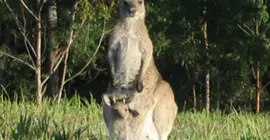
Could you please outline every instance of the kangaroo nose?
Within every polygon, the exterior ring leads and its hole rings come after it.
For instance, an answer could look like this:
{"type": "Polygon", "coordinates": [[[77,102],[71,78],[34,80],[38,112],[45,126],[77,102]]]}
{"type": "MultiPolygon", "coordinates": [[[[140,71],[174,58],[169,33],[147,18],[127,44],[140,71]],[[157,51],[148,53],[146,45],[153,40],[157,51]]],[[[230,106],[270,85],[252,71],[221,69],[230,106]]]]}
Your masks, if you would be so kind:
{"type": "Polygon", "coordinates": [[[134,17],[137,10],[135,6],[131,6],[129,11],[129,15],[132,17],[134,17]]]}

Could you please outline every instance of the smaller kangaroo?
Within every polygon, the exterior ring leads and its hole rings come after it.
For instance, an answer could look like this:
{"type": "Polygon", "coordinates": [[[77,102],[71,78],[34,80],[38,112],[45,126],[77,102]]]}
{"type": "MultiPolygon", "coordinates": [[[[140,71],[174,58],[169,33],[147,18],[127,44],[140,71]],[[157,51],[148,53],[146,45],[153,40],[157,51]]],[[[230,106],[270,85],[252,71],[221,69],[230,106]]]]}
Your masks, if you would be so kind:
{"type": "Polygon", "coordinates": [[[143,82],[144,77],[153,55],[153,45],[148,33],[148,30],[145,24],[145,11],[144,0],[120,0],[120,18],[111,35],[110,34],[108,53],[108,58],[110,66],[112,78],[112,83],[113,87],[118,88],[136,88],[137,92],[142,92],[144,87],[143,82]]]}
{"type": "Polygon", "coordinates": [[[134,94],[124,94],[106,93],[108,94],[103,94],[103,100],[109,107],[110,105],[113,111],[112,113],[115,119],[126,119],[130,114],[134,117],[138,117],[139,115],[139,113],[135,110],[130,109],[128,105],[134,98],[134,94]]]}

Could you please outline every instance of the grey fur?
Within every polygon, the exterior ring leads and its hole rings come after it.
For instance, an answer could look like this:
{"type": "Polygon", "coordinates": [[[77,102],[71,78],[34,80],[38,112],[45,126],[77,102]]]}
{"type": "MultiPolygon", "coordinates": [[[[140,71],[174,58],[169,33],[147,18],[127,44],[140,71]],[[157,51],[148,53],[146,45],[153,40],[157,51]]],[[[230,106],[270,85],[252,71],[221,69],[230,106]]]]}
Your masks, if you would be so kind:
{"type": "MultiPolygon", "coordinates": [[[[128,107],[122,104],[121,108],[128,108],[135,111],[139,114],[137,117],[130,115],[122,115],[126,119],[116,119],[119,118],[116,114],[115,116],[114,108],[118,108],[120,107],[112,107],[113,105],[103,100],[103,116],[106,124],[109,131],[110,140],[148,140],[149,138],[153,140],[167,140],[168,136],[172,129],[174,121],[176,117],[177,113],[177,106],[175,102],[173,91],[168,83],[162,79],[154,63],[154,60],[152,59],[145,76],[143,80],[144,83],[147,83],[142,93],[136,95],[128,105],[128,107]]],[[[116,93],[115,98],[123,98],[117,95],[116,93]]],[[[125,113],[130,113],[129,111],[125,113]]]]}
{"type": "Polygon", "coordinates": [[[110,38],[109,44],[108,55],[109,62],[111,69],[113,88],[110,84],[108,88],[108,94],[103,95],[103,116],[109,132],[109,140],[146,140],[150,139],[155,140],[167,140],[168,136],[172,129],[174,121],[176,117],[178,108],[175,102],[173,91],[168,83],[163,80],[155,65],[153,57],[153,46],[149,36],[148,31],[144,23],[145,13],[144,1],[141,0],[120,0],[120,18],[110,38]],[[127,103],[121,99],[126,98],[130,98],[130,102],[127,103]],[[139,95],[133,88],[135,87],[140,93],[139,95]],[[135,112],[139,114],[135,115],[129,115],[135,112]],[[130,4],[133,6],[126,6],[130,4]],[[142,5],[139,3],[142,1],[142,5]],[[135,7],[135,9],[130,9],[135,7]]]}
{"type": "Polygon", "coordinates": [[[147,28],[145,24],[145,9],[144,4],[142,0],[120,0],[120,18],[111,35],[109,40],[108,57],[109,62],[111,70],[112,80],[112,85],[118,88],[132,88],[136,87],[139,92],[142,90],[143,86],[142,80],[149,65],[153,54],[153,47],[152,42],[148,34],[147,28]],[[133,16],[130,16],[130,11],[133,11],[133,16]],[[142,2],[142,4],[139,3],[142,2]]]}

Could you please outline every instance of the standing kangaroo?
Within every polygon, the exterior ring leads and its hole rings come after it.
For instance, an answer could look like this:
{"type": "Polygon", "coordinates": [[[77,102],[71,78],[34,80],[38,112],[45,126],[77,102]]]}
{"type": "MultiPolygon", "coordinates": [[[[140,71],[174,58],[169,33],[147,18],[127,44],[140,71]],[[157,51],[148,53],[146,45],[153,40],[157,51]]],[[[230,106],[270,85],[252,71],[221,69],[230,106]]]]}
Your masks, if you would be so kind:
{"type": "Polygon", "coordinates": [[[143,0],[120,0],[120,19],[114,30],[111,35],[109,40],[108,57],[109,62],[111,71],[112,79],[112,83],[113,87],[120,88],[132,88],[136,87],[137,92],[142,92],[144,86],[142,82],[146,71],[150,63],[153,53],[153,47],[152,42],[149,37],[147,28],[145,24],[145,9],[143,0]]]}
{"type": "MultiPolygon", "coordinates": [[[[113,32],[109,41],[110,45],[108,51],[108,57],[111,69],[112,79],[112,85],[117,88],[131,88],[135,85],[137,91],[142,93],[134,95],[127,103],[123,102],[118,102],[120,97],[118,91],[110,93],[111,95],[107,95],[103,96],[103,115],[107,128],[108,128],[110,140],[144,140],[148,139],[155,140],[167,140],[168,136],[172,129],[177,113],[177,105],[176,105],[173,92],[169,84],[163,80],[155,65],[153,57],[153,46],[149,36],[148,31],[145,25],[145,9],[143,0],[120,0],[120,19],[113,32]]],[[[109,87],[109,92],[114,87],[109,87]]]]}

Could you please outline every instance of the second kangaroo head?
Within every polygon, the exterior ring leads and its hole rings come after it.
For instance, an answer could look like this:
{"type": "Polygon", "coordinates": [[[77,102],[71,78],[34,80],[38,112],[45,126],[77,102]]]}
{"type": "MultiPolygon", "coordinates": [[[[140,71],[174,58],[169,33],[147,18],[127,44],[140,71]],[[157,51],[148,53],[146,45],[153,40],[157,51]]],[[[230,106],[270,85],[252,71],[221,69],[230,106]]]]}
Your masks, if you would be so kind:
{"type": "Polygon", "coordinates": [[[145,16],[145,11],[144,0],[120,0],[120,14],[121,18],[144,18],[145,16]]]}

